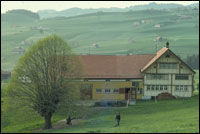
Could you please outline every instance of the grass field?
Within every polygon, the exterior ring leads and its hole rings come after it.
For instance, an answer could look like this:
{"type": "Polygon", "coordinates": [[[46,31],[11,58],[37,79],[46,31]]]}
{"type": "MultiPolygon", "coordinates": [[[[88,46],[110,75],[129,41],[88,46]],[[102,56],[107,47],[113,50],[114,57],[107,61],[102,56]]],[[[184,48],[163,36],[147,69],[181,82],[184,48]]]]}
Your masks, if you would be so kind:
{"type": "MultiPolygon", "coordinates": [[[[104,132],[138,132],[184,132],[197,132],[198,128],[197,127],[199,116],[199,93],[196,89],[194,92],[195,96],[193,98],[185,99],[170,100],[166,101],[160,101],[156,104],[152,101],[142,102],[138,101],[136,106],[131,106],[127,109],[128,108],[117,108],[107,109],[103,111],[102,110],[91,115],[92,108],[84,107],[78,109],[78,107],[74,109],[73,116],[76,117],[81,117],[86,114],[91,116],[87,119],[82,121],[80,125],[69,128],[65,128],[58,130],[51,130],[48,132],[95,132],[99,131],[104,132]],[[114,114],[119,110],[120,110],[123,118],[122,119],[120,128],[114,128],[114,114]],[[162,123],[157,123],[157,121],[162,121],[162,123]],[[166,129],[162,128],[166,125],[167,127],[166,129]],[[187,129],[183,129],[185,125],[187,129]],[[142,126],[146,126],[143,129],[142,126]],[[144,122],[144,124],[141,123],[144,122]]],[[[44,119],[36,113],[25,108],[15,107],[15,106],[8,110],[8,106],[6,102],[6,98],[5,93],[6,82],[1,83],[1,132],[30,132],[36,129],[43,127],[44,123],[44,119]]],[[[52,121],[55,125],[59,120],[62,120],[66,118],[68,111],[69,110],[64,108],[59,111],[53,116],[52,121]]]]}
{"type": "Polygon", "coordinates": [[[107,108],[106,110],[102,110],[95,114],[91,116],[87,119],[82,121],[79,125],[72,126],[61,129],[45,131],[41,132],[62,133],[72,133],[76,132],[91,133],[99,132],[106,133],[120,133],[124,132],[129,133],[167,133],[167,132],[171,133],[175,132],[176,133],[199,133],[199,96],[193,96],[195,97],[184,99],[168,100],[158,101],[156,105],[154,101],[141,102],[137,102],[137,105],[126,108],[107,108]],[[115,119],[115,115],[119,110],[121,114],[121,122],[119,127],[113,127],[116,123],[114,119],[115,119]]]}

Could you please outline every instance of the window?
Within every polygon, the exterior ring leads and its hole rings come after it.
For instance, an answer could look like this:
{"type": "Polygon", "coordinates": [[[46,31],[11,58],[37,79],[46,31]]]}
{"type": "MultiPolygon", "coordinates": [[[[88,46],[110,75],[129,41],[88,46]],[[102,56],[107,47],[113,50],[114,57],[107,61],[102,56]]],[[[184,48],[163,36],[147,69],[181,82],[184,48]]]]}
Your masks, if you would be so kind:
{"type": "Polygon", "coordinates": [[[188,90],[188,86],[184,85],[177,85],[176,87],[176,91],[187,91],[188,90]]]}
{"type": "Polygon", "coordinates": [[[177,64],[175,63],[160,63],[160,69],[177,69],[177,64]]]}
{"type": "Polygon", "coordinates": [[[168,86],[166,84],[164,87],[164,90],[168,90],[168,86]]]}
{"type": "Polygon", "coordinates": [[[149,80],[151,79],[151,75],[150,74],[146,74],[146,79],[149,80]]]}
{"type": "Polygon", "coordinates": [[[150,80],[168,80],[169,79],[169,75],[165,74],[147,74],[147,79],[150,80]]]}
{"type": "Polygon", "coordinates": [[[177,69],[177,64],[169,64],[169,68],[172,69],[177,69]]]}
{"type": "Polygon", "coordinates": [[[105,89],[105,93],[110,93],[110,89],[105,89]]]}
{"type": "Polygon", "coordinates": [[[102,91],[102,89],[96,89],[96,93],[101,93],[102,91]]]}
{"type": "Polygon", "coordinates": [[[150,85],[147,85],[147,89],[149,92],[150,88],[150,85]]]}
{"type": "Polygon", "coordinates": [[[189,79],[188,75],[187,75],[179,74],[181,75],[176,75],[175,78],[177,80],[188,80],[189,79]]]}
{"type": "Polygon", "coordinates": [[[119,89],[115,89],[114,88],[113,93],[119,93],[119,89]]]}
{"type": "Polygon", "coordinates": [[[132,82],[132,86],[138,87],[139,86],[139,82],[132,82]]]}
{"type": "Polygon", "coordinates": [[[168,54],[167,53],[165,57],[167,58],[170,58],[170,55],[168,54]]]}
{"type": "Polygon", "coordinates": [[[180,90],[183,91],[183,85],[180,85],[180,90]]]}
{"type": "Polygon", "coordinates": [[[138,92],[136,93],[141,94],[142,94],[142,88],[138,88],[138,92]]]}
{"type": "Polygon", "coordinates": [[[110,81],[110,79],[106,79],[106,81],[110,81]]]}
{"type": "Polygon", "coordinates": [[[156,85],[156,90],[159,90],[159,85],[156,85]]]}
{"type": "Polygon", "coordinates": [[[179,91],[180,89],[178,84],[176,87],[176,91],[179,91]]]}
{"type": "Polygon", "coordinates": [[[151,90],[154,90],[155,89],[155,85],[152,85],[151,88],[151,90]]]}
{"type": "Polygon", "coordinates": [[[163,90],[163,85],[160,85],[160,90],[163,90]]]}
{"type": "Polygon", "coordinates": [[[184,86],[184,91],[187,91],[188,89],[188,87],[186,86],[184,86]]]}

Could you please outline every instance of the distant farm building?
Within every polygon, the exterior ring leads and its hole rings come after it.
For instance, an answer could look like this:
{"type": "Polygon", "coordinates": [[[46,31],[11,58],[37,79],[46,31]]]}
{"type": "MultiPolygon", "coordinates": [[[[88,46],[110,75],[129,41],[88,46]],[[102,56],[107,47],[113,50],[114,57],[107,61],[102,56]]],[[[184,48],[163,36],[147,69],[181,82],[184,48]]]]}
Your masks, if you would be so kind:
{"type": "Polygon", "coordinates": [[[160,28],[161,26],[161,24],[157,24],[153,26],[156,28],[160,28]]]}
{"type": "Polygon", "coordinates": [[[155,38],[157,39],[153,40],[157,42],[167,41],[168,40],[162,37],[159,36],[155,38]]]}
{"type": "Polygon", "coordinates": [[[178,14],[179,19],[185,20],[186,19],[192,19],[192,16],[179,15],[178,14]]]}
{"type": "Polygon", "coordinates": [[[41,26],[37,26],[36,28],[37,30],[41,30],[45,31],[46,29],[46,31],[50,29],[48,28],[46,28],[41,26]]]}
{"type": "Polygon", "coordinates": [[[135,43],[135,39],[133,37],[129,39],[129,42],[133,43],[134,41],[135,43]]]}
{"type": "Polygon", "coordinates": [[[23,41],[22,40],[21,45],[25,45],[25,41],[23,41]]]}
{"type": "Polygon", "coordinates": [[[140,25],[140,22],[136,21],[138,22],[134,22],[133,25],[134,26],[140,25]]]}
{"type": "Polygon", "coordinates": [[[27,39],[23,41],[22,40],[20,44],[23,45],[30,45],[34,43],[35,41],[35,39],[31,38],[29,38],[27,39]]]}
{"type": "Polygon", "coordinates": [[[141,23],[151,23],[153,21],[151,20],[141,20],[141,23]]]}
{"type": "Polygon", "coordinates": [[[17,53],[20,54],[21,53],[25,53],[26,52],[25,49],[24,49],[19,46],[15,47],[12,51],[13,53],[17,53]]]}
{"type": "Polygon", "coordinates": [[[93,43],[92,46],[95,48],[99,48],[100,47],[97,43],[93,43]]]}
{"type": "Polygon", "coordinates": [[[1,69],[1,81],[5,79],[7,79],[11,77],[11,72],[6,71],[2,71],[1,69]]]}

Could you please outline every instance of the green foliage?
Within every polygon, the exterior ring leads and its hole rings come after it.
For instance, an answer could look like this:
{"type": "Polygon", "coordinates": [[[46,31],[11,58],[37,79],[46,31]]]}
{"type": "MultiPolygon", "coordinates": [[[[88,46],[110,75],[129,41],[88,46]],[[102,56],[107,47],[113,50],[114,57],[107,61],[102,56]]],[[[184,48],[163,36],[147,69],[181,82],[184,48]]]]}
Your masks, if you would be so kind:
{"type": "Polygon", "coordinates": [[[55,35],[52,35],[41,40],[31,47],[28,51],[24,56],[20,58],[19,62],[15,68],[12,75],[11,81],[8,86],[8,97],[11,102],[20,104],[23,106],[27,106],[38,113],[45,118],[46,123],[45,128],[51,128],[51,118],[53,114],[59,107],[59,105],[63,103],[67,107],[73,103],[74,98],[72,94],[72,88],[75,92],[77,88],[70,83],[71,79],[71,75],[76,75],[81,71],[80,66],[77,59],[72,56],[71,50],[67,43],[60,38],[55,35]]]}
{"type": "Polygon", "coordinates": [[[185,59],[185,61],[192,69],[199,69],[199,54],[197,55],[192,54],[194,55],[190,56],[186,56],[188,57],[185,59]]]}
{"type": "Polygon", "coordinates": [[[13,14],[20,14],[25,15],[31,17],[35,19],[38,19],[39,21],[40,18],[38,13],[35,13],[28,10],[20,9],[14,9],[16,10],[12,10],[5,12],[9,14],[15,13],[13,14]]]}

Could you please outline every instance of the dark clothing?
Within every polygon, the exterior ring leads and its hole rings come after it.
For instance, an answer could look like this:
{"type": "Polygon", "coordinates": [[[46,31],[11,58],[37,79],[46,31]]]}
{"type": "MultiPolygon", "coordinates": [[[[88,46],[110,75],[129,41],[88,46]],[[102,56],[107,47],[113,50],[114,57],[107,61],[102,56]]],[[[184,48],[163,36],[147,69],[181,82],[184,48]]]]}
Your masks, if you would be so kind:
{"type": "Polygon", "coordinates": [[[70,115],[67,119],[67,123],[65,124],[72,125],[70,115]]]}
{"type": "Polygon", "coordinates": [[[117,117],[115,118],[117,121],[116,127],[117,126],[121,125],[120,124],[120,115],[119,114],[115,116],[117,117]]]}
{"type": "Polygon", "coordinates": [[[116,119],[119,120],[120,120],[120,115],[118,115],[120,114],[116,115],[116,119]]]}
{"type": "Polygon", "coordinates": [[[119,126],[120,124],[120,120],[118,119],[117,118],[117,122],[116,126],[119,126]]]}

